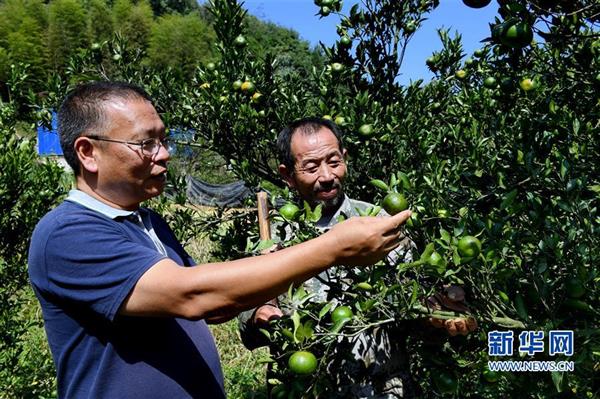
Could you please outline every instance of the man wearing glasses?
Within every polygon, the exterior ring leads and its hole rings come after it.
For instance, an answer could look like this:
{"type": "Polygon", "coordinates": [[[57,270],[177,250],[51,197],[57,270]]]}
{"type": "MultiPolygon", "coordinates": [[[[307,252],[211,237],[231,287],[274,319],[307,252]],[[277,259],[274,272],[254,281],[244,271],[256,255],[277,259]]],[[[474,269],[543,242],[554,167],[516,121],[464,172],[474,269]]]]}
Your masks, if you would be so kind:
{"type": "Polygon", "coordinates": [[[74,171],[77,185],[65,201],[41,220],[33,233],[29,255],[29,274],[35,292],[41,304],[47,335],[57,371],[59,398],[225,398],[218,354],[206,322],[223,322],[282,293],[292,283],[298,284],[334,265],[359,266],[373,263],[399,245],[400,227],[410,215],[408,211],[388,219],[354,218],[311,241],[271,254],[215,264],[196,265],[182,247],[164,221],[155,213],[139,206],[141,202],[161,194],[165,186],[169,152],[164,126],[147,93],[138,87],[122,83],[100,82],[81,85],[67,96],[59,111],[59,133],[65,158],[74,171]]]}

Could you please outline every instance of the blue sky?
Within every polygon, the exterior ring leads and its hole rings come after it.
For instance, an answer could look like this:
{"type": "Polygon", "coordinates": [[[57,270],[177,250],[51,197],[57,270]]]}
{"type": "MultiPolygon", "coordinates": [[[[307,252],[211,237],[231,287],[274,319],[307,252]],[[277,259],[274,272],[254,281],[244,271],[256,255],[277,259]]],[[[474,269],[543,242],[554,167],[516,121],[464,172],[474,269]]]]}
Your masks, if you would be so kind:
{"type": "MultiPolygon", "coordinates": [[[[407,49],[399,81],[403,83],[421,78],[428,80],[432,77],[425,64],[426,58],[430,56],[433,51],[442,48],[436,30],[442,27],[450,29],[451,33],[457,31],[462,35],[464,48],[467,54],[471,53],[482,45],[480,41],[489,35],[489,24],[497,14],[498,6],[495,0],[485,8],[479,9],[472,9],[464,5],[462,0],[441,0],[440,5],[429,17],[417,31],[413,37],[407,49]]],[[[312,46],[318,45],[319,41],[331,46],[337,38],[336,26],[339,22],[339,18],[333,14],[320,20],[317,14],[319,8],[313,4],[313,0],[244,0],[244,7],[252,14],[263,20],[272,22],[296,30],[302,38],[310,42],[312,46]]],[[[342,11],[346,13],[357,0],[346,0],[342,11]]]]}

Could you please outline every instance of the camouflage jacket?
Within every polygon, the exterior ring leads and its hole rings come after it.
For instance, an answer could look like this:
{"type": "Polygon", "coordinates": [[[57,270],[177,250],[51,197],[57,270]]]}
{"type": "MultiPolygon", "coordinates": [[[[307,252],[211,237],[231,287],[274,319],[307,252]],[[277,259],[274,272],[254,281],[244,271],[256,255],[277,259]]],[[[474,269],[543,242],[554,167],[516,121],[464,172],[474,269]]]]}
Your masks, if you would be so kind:
{"type": "MultiPolygon", "coordinates": [[[[351,353],[351,356],[344,356],[342,370],[331,370],[339,390],[335,397],[342,398],[407,398],[414,397],[407,361],[404,338],[396,327],[381,327],[370,330],[358,336],[349,344],[351,348],[340,348],[340,353],[351,353]]],[[[373,204],[351,199],[346,196],[338,211],[329,217],[324,216],[315,225],[324,232],[336,224],[340,215],[347,217],[359,216],[359,211],[366,211],[373,204]]],[[[343,267],[334,267],[305,282],[306,291],[317,294],[315,300],[327,301],[328,282],[339,280],[343,275],[343,267]]],[[[241,338],[247,348],[251,349],[268,344],[263,335],[251,324],[255,309],[241,313],[238,318],[241,338]]],[[[392,260],[401,259],[405,262],[411,262],[415,245],[409,238],[404,238],[400,246],[388,255],[392,260]]],[[[383,209],[378,216],[383,217],[389,216],[383,209]]]]}

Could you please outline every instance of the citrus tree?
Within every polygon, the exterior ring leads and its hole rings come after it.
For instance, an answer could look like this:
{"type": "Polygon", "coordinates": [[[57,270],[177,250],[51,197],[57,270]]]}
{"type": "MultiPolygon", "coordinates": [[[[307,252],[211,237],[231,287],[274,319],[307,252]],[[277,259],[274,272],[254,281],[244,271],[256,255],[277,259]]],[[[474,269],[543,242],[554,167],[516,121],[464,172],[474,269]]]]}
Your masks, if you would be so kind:
{"type": "MultiPolygon", "coordinates": [[[[244,38],[243,7],[233,0],[211,2],[221,61],[199,70],[179,117],[191,121],[199,136],[229,161],[234,172],[253,186],[281,187],[273,145],[279,129],[298,117],[315,115],[333,119],[344,131],[352,170],[345,187],[351,196],[379,204],[393,211],[408,206],[415,212],[406,229],[420,250],[413,264],[376,265],[331,288],[330,295],[349,309],[341,319],[334,304],[318,302],[308,291],[289,291],[292,313],[268,334],[273,341],[277,378],[286,395],[326,395],[333,386],[326,372],[335,360],[330,348],[343,345],[343,337],[387,322],[422,318],[429,311],[420,300],[449,283],[464,286],[472,312],[480,326],[478,332],[459,338],[440,337],[434,345],[418,333],[411,336],[411,366],[426,394],[465,397],[548,397],[568,394],[591,398],[599,389],[593,377],[598,367],[598,256],[599,147],[594,144],[598,133],[600,42],[598,35],[598,4],[590,1],[499,1],[498,15],[481,47],[472,54],[465,54],[459,37],[439,31],[442,47],[422,63],[436,75],[430,82],[417,81],[406,86],[397,83],[405,49],[428,13],[436,12],[437,1],[362,1],[343,15],[340,1],[316,1],[316,11],[324,18],[336,13],[341,17],[338,42],[322,49],[328,62],[307,75],[279,74],[276,53],[257,57],[248,50],[244,38]],[[574,372],[521,373],[496,373],[488,369],[488,332],[496,330],[529,331],[574,330],[576,348],[573,357],[550,356],[547,349],[524,360],[573,360],[574,372]]],[[[227,234],[221,230],[222,247],[233,257],[259,248],[254,221],[237,219],[227,234]]],[[[294,226],[296,242],[311,237],[310,223],[315,221],[314,210],[291,212],[288,205],[279,221],[294,226]]],[[[487,7],[490,1],[465,1],[463,7],[487,7]]],[[[523,359],[517,355],[496,360],[523,359]]],[[[457,316],[441,312],[439,318],[457,316]]]]}
{"type": "MultiPolygon", "coordinates": [[[[67,185],[63,170],[56,163],[39,161],[35,148],[35,142],[19,133],[16,126],[19,105],[13,102],[0,102],[0,196],[0,309],[0,382],[5,397],[50,397],[55,390],[54,367],[46,341],[39,305],[29,285],[27,273],[27,253],[31,235],[38,220],[58,202],[66,192],[67,185]]],[[[17,91],[26,79],[24,71],[18,73],[15,69],[7,82],[9,89],[17,91]]],[[[33,124],[27,126],[33,128],[33,124]]]]}

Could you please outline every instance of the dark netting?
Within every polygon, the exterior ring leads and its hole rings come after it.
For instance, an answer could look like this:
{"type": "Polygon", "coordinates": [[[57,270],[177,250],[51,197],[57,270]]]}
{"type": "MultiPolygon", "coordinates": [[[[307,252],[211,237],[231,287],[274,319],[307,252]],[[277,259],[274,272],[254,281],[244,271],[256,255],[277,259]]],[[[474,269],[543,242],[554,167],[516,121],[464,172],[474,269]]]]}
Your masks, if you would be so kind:
{"type": "Polygon", "coordinates": [[[187,189],[186,193],[189,201],[194,205],[233,207],[242,205],[244,199],[254,194],[252,190],[245,186],[245,182],[240,180],[232,183],[220,185],[207,183],[189,176],[186,176],[187,189]]]}

